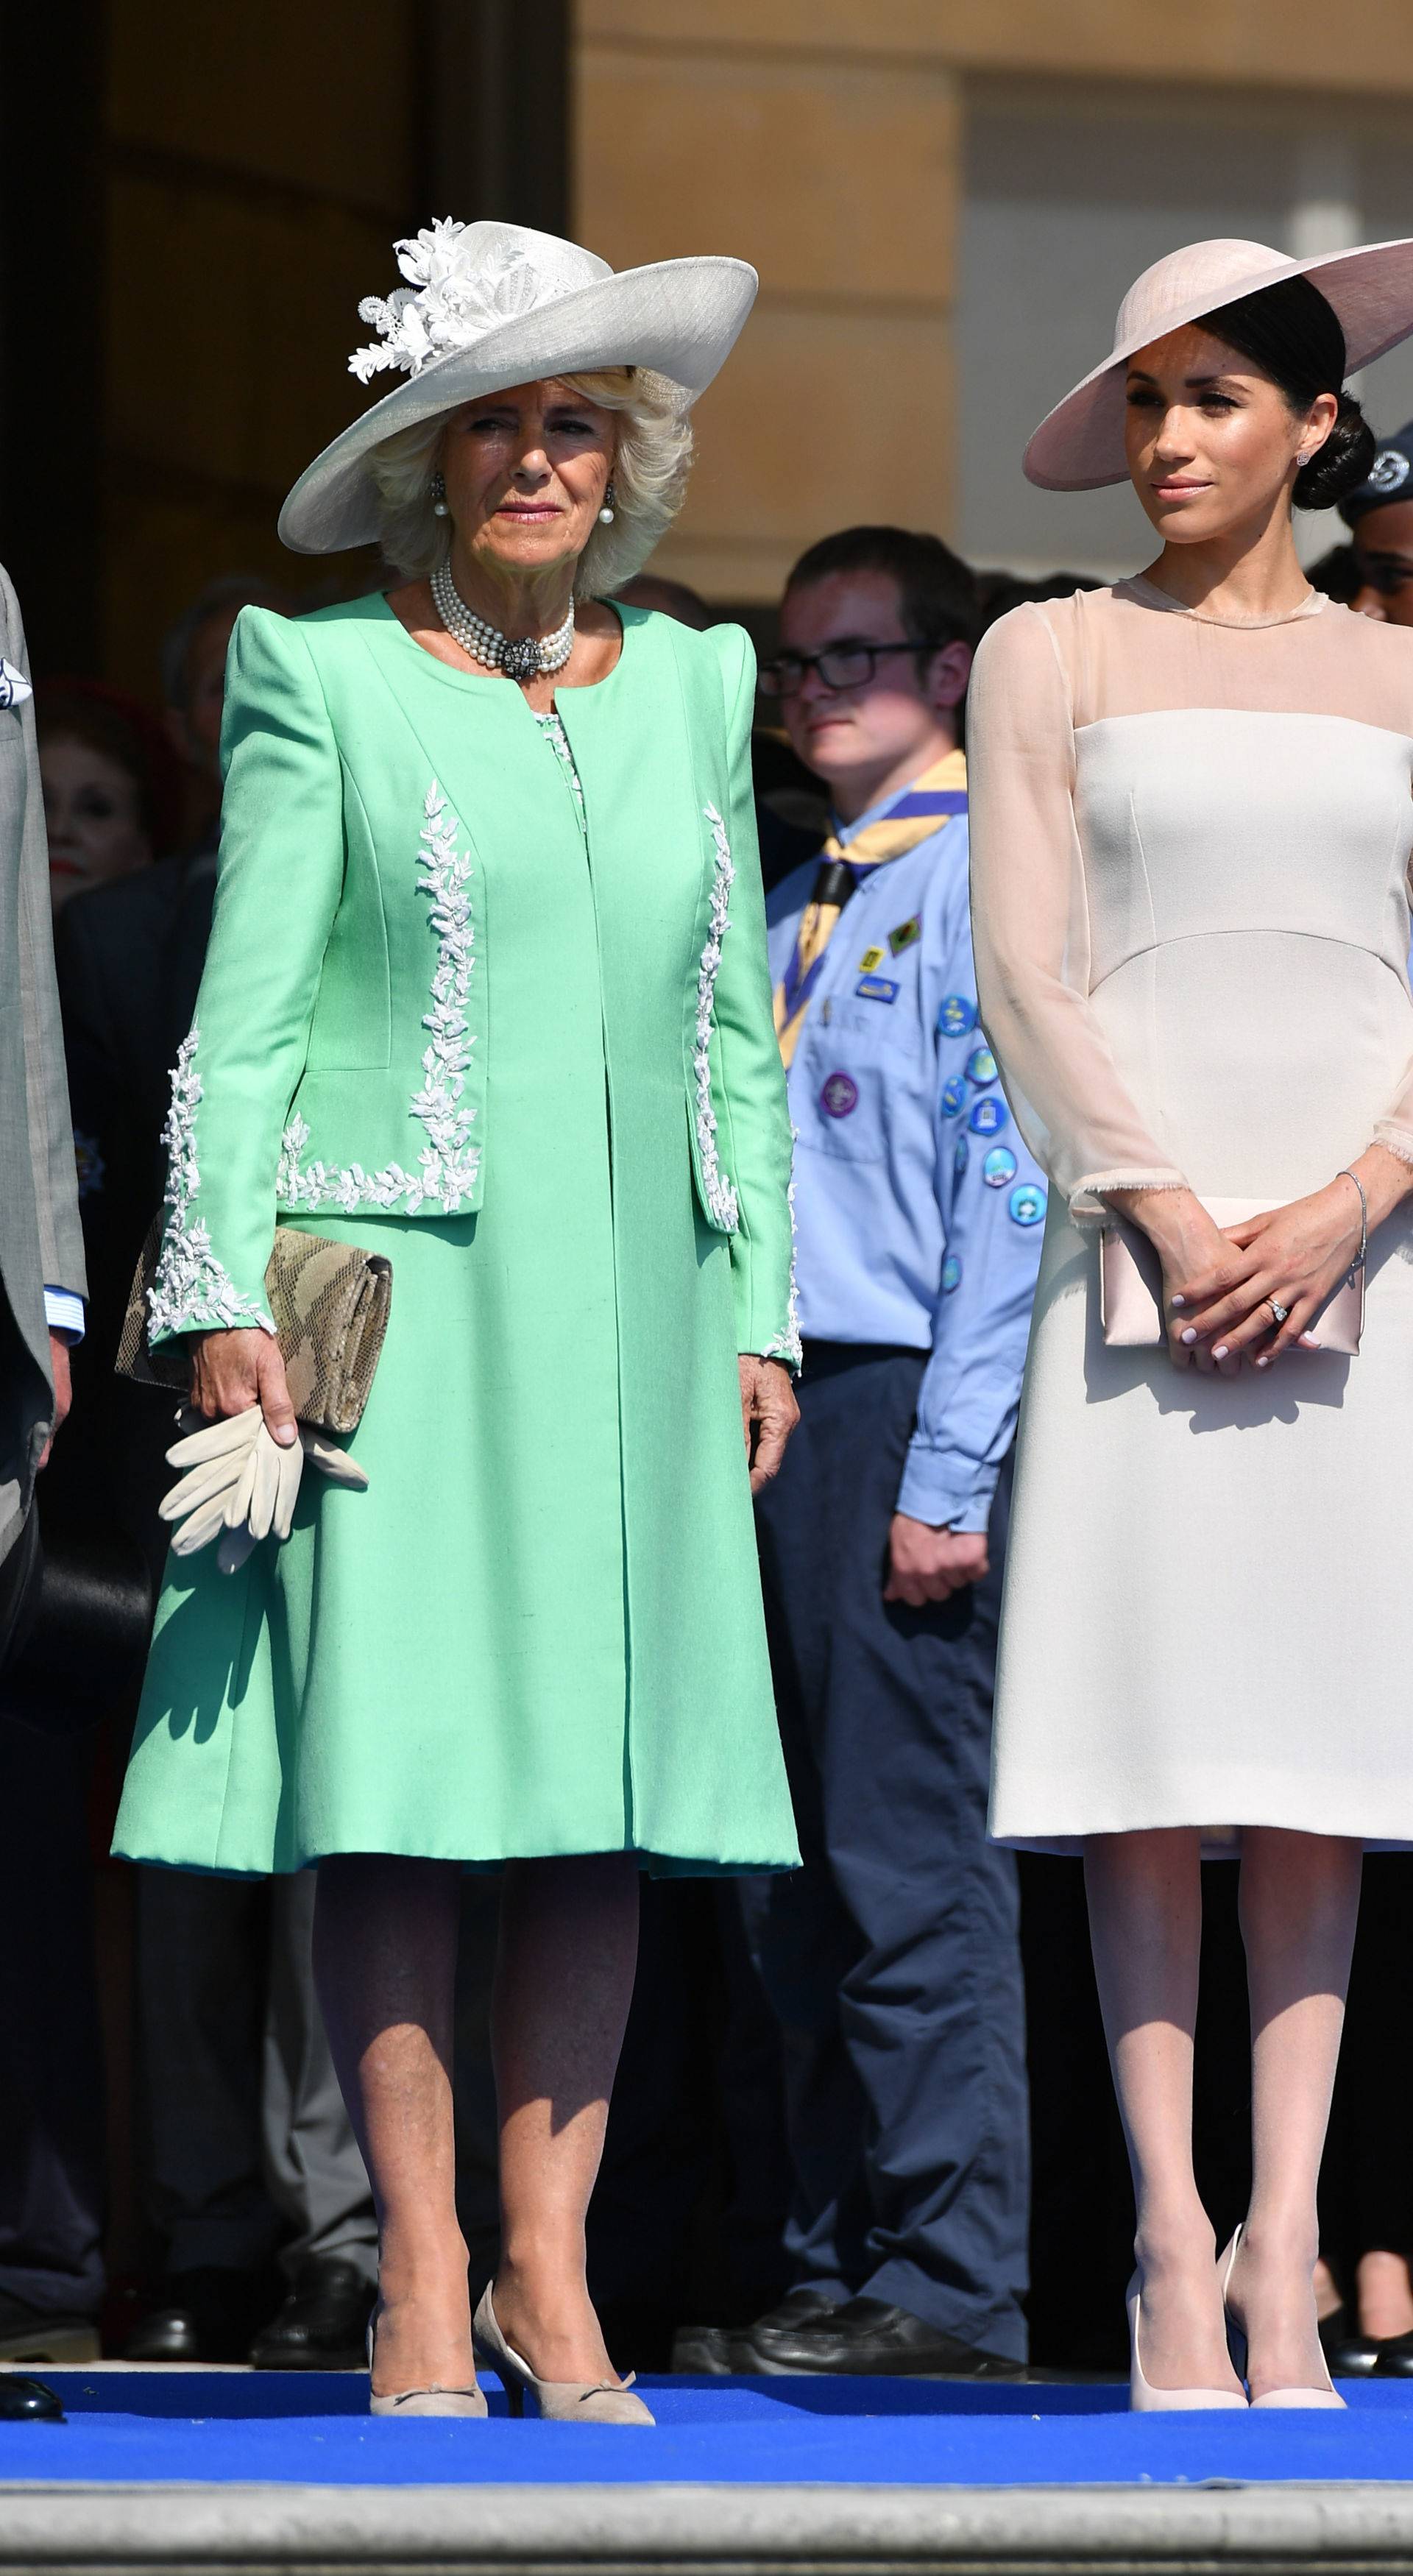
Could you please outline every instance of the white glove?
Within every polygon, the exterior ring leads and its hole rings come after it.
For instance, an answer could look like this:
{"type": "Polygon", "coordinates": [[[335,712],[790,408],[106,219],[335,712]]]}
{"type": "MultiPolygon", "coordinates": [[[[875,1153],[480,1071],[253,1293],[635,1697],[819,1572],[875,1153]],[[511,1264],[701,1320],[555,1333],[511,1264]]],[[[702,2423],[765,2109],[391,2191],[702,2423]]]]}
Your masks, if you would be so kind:
{"type": "Polygon", "coordinates": [[[186,1433],[166,1452],[168,1463],[185,1471],[159,1505],[163,1519],[177,1524],[172,1540],[172,1553],[189,1556],[219,1537],[218,1562],[223,1573],[235,1573],[259,1542],[272,1533],[281,1543],[289,1537],[305,1459],[333,1481],[361,1491],[368,1487],[366,1471],[324,1435],[301,1424],[297,1441],[286,1447],[272,1439],[259,1405],[191,1431],[184,1428],[201,1418],[188,1411],[178,1417],[186,1433]]]}

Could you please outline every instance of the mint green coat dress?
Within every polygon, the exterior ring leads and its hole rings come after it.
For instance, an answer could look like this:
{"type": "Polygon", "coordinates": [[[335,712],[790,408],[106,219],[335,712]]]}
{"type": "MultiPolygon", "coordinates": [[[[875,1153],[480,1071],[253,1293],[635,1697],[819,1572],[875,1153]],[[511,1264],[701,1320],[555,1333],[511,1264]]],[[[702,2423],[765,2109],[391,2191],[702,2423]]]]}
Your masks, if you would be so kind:
{"type": "Polygon", "coordinates": [[[170,1563],[114,1843],[129,1858],[242,1873],[294,1869],[331,1852],[374,1851],[474,1862],[631,1848],[657,1871],[769,1870],[797,1858],[767,1665],[737,1384],[737,1351],[796,1357],[788,1197],[791,1141],[771,1012],[748,755],[754,676],[748,639],[625,609],[622,657],[602,684],[559,691],[560,739],[505,679],[455,672],[424,653],[377,595],[294,622],[251,608],[237,622],[228,679],[222,852],[213,936],[194,1024],[174,1076],[167,1228],[154,1303],[155,1334],[266,1320],[262,1282],[276,1224],[284,1221],[386,1252],[393,1265],[392,1319],[365,1417],[348,1445],[371,1479],[362,1493],[305,1474],[293,1536],[222,1577],[212,1552],[170,1563]]]}

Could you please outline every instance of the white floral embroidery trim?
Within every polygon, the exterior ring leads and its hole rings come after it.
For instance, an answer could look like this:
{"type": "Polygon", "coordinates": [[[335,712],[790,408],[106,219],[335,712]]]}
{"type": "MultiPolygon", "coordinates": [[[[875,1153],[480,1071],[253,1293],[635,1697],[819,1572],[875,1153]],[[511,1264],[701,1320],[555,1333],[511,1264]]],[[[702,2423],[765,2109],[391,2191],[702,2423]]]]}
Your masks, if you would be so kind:
{"type": "Polygon", "coordinates": [[[715,807],[709,803],[702,809],[712,831],[716,854],[708,933],[699,968],[693,1063],[696,1095],[696,1129],[703,1188],[709,1214],[724,1231],[735,1231],[739,1222],[739,1202],[734,1184],[721,1169],[717,1146],[717,1121],[712,1095],[710,1051],[715,988],[725,934],[729,928],[729,896],[735,872],[723,819],[715,807]]]}
{"type": "Polygon", "coordinates": [[[792,1165],[788,1193],[788,1203],[791,1243],[787,1321],[786,1327],[772,1338],[761,1355],[765,1359],[783,1358],[797,1368],[802,1366],[802,1344],[799,1319],[797,1269],[796,1188],[793,1150],[798,1141],[798,1131],[792,1127],[792,1165]]]}
{"type": "Polygon", "coordinates": [[[241,1293],[214,1254],[206,1225],[191,1215],[201,1186],[195,1146],[195,1111],[204,1094],[195,1064],[200,1032],[195,1023],[180,1048],[171,1079],[171,1103],[161,1136],[169,1154],[165,1200],[169,1212],[153,1283],[148,1292],[149,1333],[258,1326],[273,1335],[274,1322],[262,1305],[241,1293]]]}
{"type": "Polygon", "coordinates": [[[363,1206],[416,1215],[425,1200],[438,1202],[443,1213],[456,1213],[476,1182],[481,1150],[468,1141],[476,1112],[461,1103],[474,1040],[467,1027],[466,1006],[474,959],[471,911],[467,889],[472,863],[455,848],[460,827],[434,778],[426,794],[418,865],[424,872],[417,889],[431,898],[429,925],[438,936],[437,960],[431,983],[432,1007],[422,1020],[432,1039],[421,1060],[425,1078],[409,1105],[409,1115],[420,1120],[429,1135],[415,1174],[394,1163],[371,1175],[358,1165],[333,1169],[319,1160],[299,1168],[311,1131],[297,1112],[284,1132],[276,1183],[277,1204],[294,1209],[335,1205],[349,1213],[363,1206]]]}

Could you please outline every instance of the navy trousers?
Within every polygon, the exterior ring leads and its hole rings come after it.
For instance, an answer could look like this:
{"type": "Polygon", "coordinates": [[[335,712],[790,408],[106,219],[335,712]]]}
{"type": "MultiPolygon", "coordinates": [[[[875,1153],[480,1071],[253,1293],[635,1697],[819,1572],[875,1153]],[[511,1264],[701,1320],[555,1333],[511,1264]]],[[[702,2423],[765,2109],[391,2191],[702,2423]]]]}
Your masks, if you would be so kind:
{"type": "Polygon", "coordinates": [[[787,2244],[799,2282],[896,2304],[968,2344],[1023,2360],[1029,2172],[1024,2013],[1014,1856],[986,1842],[992,1698],[1009,1482],[1003,1474],[990,1527],[991,1570],[985,1582],[923,1611],[884,1602],[888,1538],[925,1360],[922,1353],[814,1343],[799,1388],[801,1419],[779,1476],[758,1501],[758,1536],[779,1714],[804,1857],[802,1872],[740,1883],[752,1952],[783,2033],[795,2192],[787,2244]]]}

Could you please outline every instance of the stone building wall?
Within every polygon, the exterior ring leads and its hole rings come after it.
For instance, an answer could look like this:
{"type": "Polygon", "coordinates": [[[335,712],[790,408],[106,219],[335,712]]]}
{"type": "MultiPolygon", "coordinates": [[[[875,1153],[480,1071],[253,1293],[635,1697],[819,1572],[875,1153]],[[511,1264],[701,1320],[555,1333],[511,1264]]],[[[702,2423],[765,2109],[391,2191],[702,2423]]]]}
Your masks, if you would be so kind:
{"type": "MultiPolygon", "coordinates": [[[[1242,226],[1289,244],[1338,246],[1351,194],[1387,218],[1387,185],[1350,189],[1340,174],[1361,152],[1397,145],[1410,173],[1406,212],[1394,187],[1392,229],[1413,230],[1413,12],[1400,0],[1194,0],[1180,18],[1130,0],[579,0],[575,19],[573,200],[579,233],[616,263],[707,247],[749,256],[762,272],[761,299],[736,358],[699,407],[700,461],[688,507],[659,560],[716,599],[768,600],[796,551],[830,525],[874,515],[934,527],[988,553],[1007,540],[1014,502],[1020,556],[1043,552],[1045,529],[1019,523],[1024,496],[986,471],[958,375],[978,355],[990,373],[1012,304],[1021,330],[1054,342],[1054,395],[1103,349],[1093,338],[1127,276],[1125,240],[1150,215],[1162,243],[1236,225],[1204,220],[1204,208],[1234,196],[1242,226]],[[1012,231],[987,219],[987,171],[977,163],[992,141],[1023,162],[1028,118],[1051,191],[1019,174],[1012,231]],[[1072,225],[1076,251],[1095,234],[1103,276],[1067,274],[1057,189],[1081,205],[1091,179],[1099,220],[1072,225]],[[1151,207],[1144,203],[1144,118],[1155,124],[1151,207]],[[1055,300],[1073,315],[1074,365],[1053,325],[1055,300]],[[1027,235],[1039,255],[1028,277],[1012,245],[1027,235]],[[1270,177],[1262,187],[1239,184],[1248,154],[1270,177]],[[1062,171],[1072,121],[1073,168],[1062,171]]],[[[1053,540],[1096,563],[1123,543],[1119,521],[1099,507],[1053,540]]],[[[1034,398],[1024,370],[998,370],[994,435],[1020,443],[1012,412],[1034,398]]]]}

